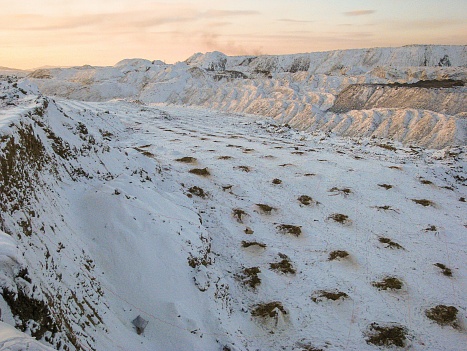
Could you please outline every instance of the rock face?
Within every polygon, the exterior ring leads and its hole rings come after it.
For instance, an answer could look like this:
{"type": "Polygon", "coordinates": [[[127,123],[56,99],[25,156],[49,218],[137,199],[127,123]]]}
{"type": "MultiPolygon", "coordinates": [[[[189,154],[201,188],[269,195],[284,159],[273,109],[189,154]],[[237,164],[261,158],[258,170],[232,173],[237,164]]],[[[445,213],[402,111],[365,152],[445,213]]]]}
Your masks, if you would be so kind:
{"type": "MultiPolygon", "coordinates": [[[[383,48],[348,50],[277,56],[240,56],[230,57],[218,52],[194,55],[185,61],[170,65],[161,62],[134,59],[122,61],[113,67],[94,67],[90,66],[36,71],[29,76],[44,94],[89,101],[104,101],[117,98],[150,103],[197,106],[221,111],[268,116],[299,129],[313,131],[318,125],[316,121],[331,125],[335,119],[347,119],[346,124],[354,124],[344,114],[354,111],[368,110],[367,115],[378,114],[373,118],[376,124],[380,118],[390,119],[393,114],[402,114],[401,110],[410,109],[417,110],[414,114],[422,116],[436,112],[448,118],[454,118],[457,129],[463,125],[461,113],[466,113],[466,89],[463,85],[467,80],[467,46],[425,46],[421,45],[396,48],[383,48]],[[449,79],[458,82],[458,86],[432,88],[402,85],[424,81],[444,81],[449,79]]],[[[443,144],[420,144],[427,147],[440,147],[466,141],[445,137],[443,144]]],[[[387,136],[402,142],[408,142],[401,134],[395,135],[389,133],[387,136]]],[[[346,135],[341,127],[330,131],[346,135]]],[[[457,130],[456,135],[465,135],[465,130],[457,130]]],[[[363,126],[351,126],[355,131],[363,126]]],[[[412,132],[408,129],[404,134],[412,132]]]]}
{"type": "MultiPolygon", "coordinates": [[[[345,113],[354,110],[369,110],[377,108],[408,109],[427,110],[447,115],[456,115],[467,111],[467,87],[455,87],[444,88],[435,86],[431,88],[427,87],[412,87],[409,85],[401,86],[374,84],[355,84],[348,87],[338,94],[332,107],[329,111],[336,113],[345,113]]],[[[438,83],[442,86],[443,81],[433,81],[438,83]]]]}

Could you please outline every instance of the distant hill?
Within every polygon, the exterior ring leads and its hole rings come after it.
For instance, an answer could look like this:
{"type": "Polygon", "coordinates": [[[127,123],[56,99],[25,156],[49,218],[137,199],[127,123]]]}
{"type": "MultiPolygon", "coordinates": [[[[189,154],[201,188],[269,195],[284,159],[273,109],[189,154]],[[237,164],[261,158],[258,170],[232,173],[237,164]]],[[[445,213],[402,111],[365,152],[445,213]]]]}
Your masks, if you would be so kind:
{"type": "Polygon", "coordinates": [[[387,137],[406,143],[418,142],[427,147],[438,148],[465,142],[463,135],[463,114],[467,113],[466,87],[467,77],[467,46],[429,45],[413,45],[401,47],[342,50],[284,55],[228,56],[220,52],[198,53],[184,61],[172,64],[142,59],[123,60],[111,67],[98,67],[88,66],[54,69],[40,69],[30,74],[29,79],[35,83],[44,94],[86,101],[105,101],[113,99],[137,100],[146,104],[155,103],[202,107],[227,112],[244,113],[271,117],[300,130],[324,130],[344,136],[364,136],[387,137]],[[421,119],[439,123],[447,116],[459,116],[442,125],[450,131],[431,135],[434,129],[425,128],[422,134],[409,132],[406,118],[415,121],[421,119]],[[409,117],[399,118],[400,125],[389,128],[378,128],[383,123],[395,123],[395,116],[405,116],[409,117]],[[440,80],[451,80],[457,83],[447,87],[440,80]],[[432,84],[412,84],[430,80],[432,84]],[[373,123],[363,122],[369,118],[373,123]],[[364,111],[365,118],[359,116],[364,111]]]}

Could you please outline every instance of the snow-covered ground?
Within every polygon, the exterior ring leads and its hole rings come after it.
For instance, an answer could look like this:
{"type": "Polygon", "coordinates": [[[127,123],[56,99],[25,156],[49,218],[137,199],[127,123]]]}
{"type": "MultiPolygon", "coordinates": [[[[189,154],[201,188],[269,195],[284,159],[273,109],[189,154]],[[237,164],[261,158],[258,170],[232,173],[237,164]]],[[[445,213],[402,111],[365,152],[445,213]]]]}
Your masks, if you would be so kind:
{"type": "Polygon", "coordinates": [[[251,114],[271,117],[280,123],[287,123],[297,129],[311,131],[319,130],[332,132],[344,136],[383,137],[428,148],[442,148],[447,146],[464,145],[467,139],[467,124],[465,116],[467,103],[467,88],[463,86],[439,89],[387,87],[383,89],[366,86],[370,84],[412,83],[422,80],[444,80],[451,79],[463,84],[467,81],[467,46],[449,46],[417,45],[394,48],[379,48],[322,52],[291,55],[267,56],[227,56],[219,52],[196,54],[184,61],[174,64],[138,59],[124,60],[111,67],[96,67],[88,66],[38,70],[29,75],[28,79],[38,85],[43,94],[88,101],[105,101],[116,98],[151,103],[163,103],[180,106],[196,106],[218,111],[251,114]],[[346,105],[348,113],[334,113],[332,108],[337,99],[342,98],[341,93],[355,84],[365,85],[350,97],[362,106],[352,111],[352,103],[346,105]]]}
{"type": "MultiPolygon", "coordinates": [[[[464,350],[466,345],[467,307],[465,296],[467,289],[467,194],[466,145],[432,150],[371,137],[340,138],[330,133],[296,131],[271,119],[196,108],[111,101],[91,102],[41,97],[24,83],[2,81],[0,119],[2,207],[1,212],[1,272],[0,281],[4,299],[0,299],[3,322],[13,325],[61,350],[371,350],[379,348],[368,342],[372,327],[394,327],[405,334],[404,347],[413,350],[464,350]],[[457,311],[456,317],[443,326],[428,318],[425,311],[439,305],[453,306],[457,311]],[[143,334],[139,336],[130,322],[139,315],[150,322],[143,334]],[[400,289],[386,290],[380,284],[387,277],[400,284],[400,289]],[[25,308],[15,312],[13,300],[25,308]],[[30,315],[28,305],[42,313],[30,315]]],[[[0,346],[15,337],[2,323],[0,327],[0,346]]]]}

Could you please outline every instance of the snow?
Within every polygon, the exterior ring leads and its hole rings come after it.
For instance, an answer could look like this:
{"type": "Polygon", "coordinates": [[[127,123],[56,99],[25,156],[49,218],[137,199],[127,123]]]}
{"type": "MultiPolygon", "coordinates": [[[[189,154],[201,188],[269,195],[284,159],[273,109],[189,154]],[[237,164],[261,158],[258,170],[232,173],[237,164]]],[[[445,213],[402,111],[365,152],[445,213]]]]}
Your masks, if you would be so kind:
{"type": "MultiPolygon", "coordinates": [[[[417,350],[463,350],[465,346],[467,271],[466,164],[465,128],[458,119],[430,111],[389,109],[350,112],[324,120],[296,117],[302,131],[285,126],[289,116],[315,112],[318,104],[332,106],[333,92],[301,94],[316,88],[300,82],[339,87],[343,80],[355,81],[361,78],[330,76],[308,79],[303,71],[279,81],[253,80],[246,85],[237,81],[211,83],[212,97],[196,90],[206,89],[193,79],[191,68],[225,59],[238,66],[244,59],[212,53],[207,61],[201,54],[176,65],[162,65],[142,60],[124,60],[114,67],[50,70],[51,74],[68,77],[39,81],[42,93],[61,88],[65,95],[106,101],[79,101],[66,98],[37,96],[33,87],[18,83],[28,94],[19,94],[13,83],[1,82],[5,103],[0,110],[0,151],[4,157],[6,137],[20,140],[29,125],[47,156],[39,168],[32,159],[18,165],[19,175],[27,174],[16,190],[20,199],[24,189],[31,191],[21,207],[12,200],[2,211],[0,241],[1,287],[46,301],[51,314],[63,327],[54,335],[47,334],[38,342],[8,326],[20,322],[1,298],[0,344],[7,350],[31,349],[46,350],[45,342],[59,349],[110,350],[243,350],[300,350],[313,347],[330,350],[375,350],[364,338],[371,323],[403,325],[408,331],[406,348],[417,350]],[[441,304],[458,308],[457,326],[441,326],[426,317],[425,310],[441,304]],[[276,307],[277,317],[264,320],[251,315],[256,305],[279,300],[286,313],[276,307]],[[258,266],[261,283],[254,289],[241,282],[242,270],[258,266]],[[379,290],[371,284],[392,275],[404,282],[401,290],[379,290]],[[312,297],[323,290],[347,293],[347,299],[312,301],[312,297]],[[287,255],[296,273],[283,274],[270,267],[287,255]],[[149,322],[143,334],[139,336],[131,322],[139,315],[149,322]],[[288,110],[276,119],[242,112],[288,110]],[[297,237],[277,229],[282,224],[300,226],[302,234],[297,237]],[[145,96],[132,93],[149,74],[158,79],[146,84],[145,96]],[[348,258],[329,261],[331,251],[347,250],[348,258]],[[211,175],[204,177],[188,172],[194,168],[207,168],[211,175]],[[452,277],[445,276],[435,264],[440,262],[452,270],[452,277]],[[332,220],[333,213],[349,216],[343,224],[332,220]],[[297,200],[304,194],[314,199],[308,207],[297,200]],[[386,237],[403,248],[392,248],[379,240],[386,237]],[[274,207],[269,215],[262,212],[257,203],[274,207]],[[240,222],[232,213],[235,208],[246,212],[240,222]],[[417,205],[416,199],[432,200],[432,206],[417,205]],[[204,198],[192,193],[195,186],[207,193],[204,198]],[[418,147],[416,143],[439,146],[440,150],[418,147]],[[192,164],[176,161],[184,157],[197,158],[192,164]],[[392,135],[400,136],[407,145],[387,138],[392,135]],[[189,106],[161,104],[182,100],[189,106]],[[84,90],[74,90],[86,80],[90,82],[84,90]],[[243,241],[264,244],[244,248],[243,241]],[[136,101],[107,100],[117,96],[136,101]],[[47,101],[42,117],[36,112],[47,101]],[[309,128],[311,123],[323,123],[316,128],[309,128]],[[28,275],[18,274],[25,267],[28,275]],[[248,226],[254,234],[244,233],[248,226]],[[108,88],[118,80],[118,87],[108,88]]],[[[380,49],[373,64],[360,65],[364,71],[392,57],[398,62],[403,60],[403,53],[380,49]]],[[[303,56],[261,58],[255,65],[263,67],[279,61],[281,69],[303,56]]],[[[460,62],[461,48],[423,48],[452,56],[452,62],[460,62]]],[[[314,54],[332,60],[351,60],[352,52],[314,54]]],[[[400,52],[414,51],[417,58],[419,47],[410,47],[400,52]]]]}
{"type": "MultiPolygon", "coordinates": [[[[329,111],[342,92],[354,84],[365,84],[354,98],[363,105],[355,111],[365,110],[368,115],[383,116],[385,120],[391,119],[393,112],[376,110],[380,108],[396,109],[402,111],[409,109],[417,110],[414,116],[430,119],[432,111],[443,114],[443,118],[458,120],[467,103],[464,87],[445,89],[380,89],[379,93],[372,92],[375,88],[367,84],[412,83],[422,80],[451,79],[467,81],[467,46],[442,46],[420,45],[396,48],[375,48],[274,56],[228,56],[220,52],[196,53],[185,61],[170,65],[139,59],[124,60],[111,67],[91,67],[43,70],[31,74],[29,78],[44,94],[89,101],[107,101],[111,99],[124,99],[146,103],[163,103],[181,106],[192,106],[227,112],[241,113],[271,117],[282,123],[288,123],[295,128],[310,131],[319,130],[324,124],[332,125],[333,120],[342,118],[342,114],[334,113],[329,111]]],[[[418,146],[437,148],[455,145],[459,142],[453,135],[465,135],[465,124],[453,122],[455,132],[450,127],[437,129],[439,136],[423,135],[424,142],[418,146]]],[[[375,133],[375,137],[386,136],[406,144],[413,143],[413,139],[403,136],[413,132],[408,130],[398,135],[389,130],[388,134],[375,133]]],[[[344,115],[349,130],[358,130],[363,126],[344,115]]],[[[342,136],[354,136],[345,127],[330,130],[342,136]]]]}
{"type": "Polygon", "coordinates": [[[0,351],[21,351],[25,350],[32,351],[50,351],[54,349],[40,343],[34,339],[20,332],[7,324],[0,322],[0,351]]]}

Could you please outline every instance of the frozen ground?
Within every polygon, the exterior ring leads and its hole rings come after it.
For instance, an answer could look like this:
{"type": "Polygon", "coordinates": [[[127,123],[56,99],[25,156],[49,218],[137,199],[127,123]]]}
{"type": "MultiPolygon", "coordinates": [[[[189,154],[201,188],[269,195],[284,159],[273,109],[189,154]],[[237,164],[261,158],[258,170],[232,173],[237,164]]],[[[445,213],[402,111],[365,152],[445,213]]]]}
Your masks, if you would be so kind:
{"type": "MultiPolygon", "coordinates": [[[[198,109],[122,102],[82,102],[70,100],[36,98],[34,94],[8,94],[15,89],[5,83],[6,94],[15,104],[0,109],[2,155],[9,163],[1,169],[5,185],[1,220],[2,230],[12,236],[2,235],[2,287],[19,297],[22,290],[36,301],[48,301],[48,312],[59,331],[49,328],[42,338],[58,348],[93,350],[375,350],[379,347],[367,342],[372,324],[405,330],[404,348],[415,350],[464,350],[466,345],[467,231],[466,146],[436,150],[407,146],[376,138],[340,138],[328,133],[297,132],[270,119],[198,109]],[[455,319],[443,326],[426,317],[426,310],[438,305],[454,306],[458,311],[455,319]],[[150,322],[143,335],[137,335],[130,322],[139,314],[150,322]],[[387,290],[373,286],[389,276],[402,282],[401,289],[387,290]],[[265,318],[258,317],[257,305],[278,302],[265,318]],[[4,202],[11,193],[25,200],[19,208],[14,201],[4,202]],[[333,251],[347,251],[348,257],[330,260],[333,251]],[[5,175],[16,174],[22,181],[12,184],[5,181],[5,175]],[[12,138],[24,146],[17,149],[8,146],[12,138]],[[190,173],[192,169],[207,170],[209,176],[190,173]],[[41,145],[39,154],[27,150],[35,145],[41,145]],[[332,294],[342,295],[333,302],[332,294]]],[[[2,320],[10,325],[26,325],[26,333],[37,333],[44,320],[25,322],[12,314],[6,301],[1,300],[2,320]]]]}

